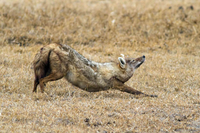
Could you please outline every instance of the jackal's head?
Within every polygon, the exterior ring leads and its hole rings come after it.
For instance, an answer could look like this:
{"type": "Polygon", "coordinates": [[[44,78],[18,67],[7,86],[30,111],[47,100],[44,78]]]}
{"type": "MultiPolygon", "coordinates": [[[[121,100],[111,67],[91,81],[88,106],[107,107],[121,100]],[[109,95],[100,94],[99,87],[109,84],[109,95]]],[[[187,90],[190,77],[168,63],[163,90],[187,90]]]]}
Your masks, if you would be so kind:
{"type": "Polygon", "coordinates": [[[145,57],[144,55],[135,59],[133,58],[124,58],[124,55],[121,56],[123,57],[118,57],[119,65],[120,73],[116,76],[117,80],[118,80],[124,83],[125,82],[129,80],[132,76],[135,70],[136,69],[145,61],[145,57]]]}

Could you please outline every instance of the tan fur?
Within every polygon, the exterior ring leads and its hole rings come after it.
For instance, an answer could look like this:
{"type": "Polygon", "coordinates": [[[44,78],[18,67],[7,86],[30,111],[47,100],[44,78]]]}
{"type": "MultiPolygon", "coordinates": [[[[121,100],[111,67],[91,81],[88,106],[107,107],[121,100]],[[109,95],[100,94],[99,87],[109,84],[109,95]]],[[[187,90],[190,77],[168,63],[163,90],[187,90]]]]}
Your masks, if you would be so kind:
{"type": "Polygon", "coordinates": [[[131,78],[133,74],[135,69],[139,67],[145,60],[145,56],[140,57],[136,59],[120,57],[118,59],[118,63],[113,62],[105,63],[98,63],[87,59],[73,49],[67,45],[61,44],[50,44],[45,46],[40,49],[36,55],[33,63],[34,65],[35,78],[33,92],[36,92],[38,83],[39,84],[42,92],[44,92],[44,86],[47,82],[56,80],[60,79],[64,77],[71,83],[76,86],[84,90],[91,92],[95,92],[100,91],[107,90],[111,88],[117,89],[121,91],[133,94],[142,94],[146,96],[154,96],[152,95],[147,95],[128,86],[123,84],[131,78]]]}

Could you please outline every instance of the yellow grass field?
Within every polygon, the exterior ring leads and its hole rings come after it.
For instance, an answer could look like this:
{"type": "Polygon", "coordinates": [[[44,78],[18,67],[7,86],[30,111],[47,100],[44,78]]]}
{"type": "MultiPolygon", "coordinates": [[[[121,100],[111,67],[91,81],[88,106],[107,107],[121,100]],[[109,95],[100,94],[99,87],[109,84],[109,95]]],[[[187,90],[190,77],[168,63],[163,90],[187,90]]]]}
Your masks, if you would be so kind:
{"type": "Polygon", "coordinates": [[[200,0],[95,0],[53,0],[49,1],[41,0],[1,0],[0,3],[0,132],[12,132],[16,133],[21,132],[73,132],[71,133],[94,132],[106,133],[115,132],[124,132],[128,133],[141,132],[159,132],[163,133],[168,132],[191,132],[195,133],[200,132],[200,0]],[[32,93],[34,77],[32,62],[37,51],[43,46],[53,42],[67,44],[75,49],[87,58],[99,62],[108,62],[112,60],[116,60],[121,53],[127,56],[133,57],[146,56],[146,60],[144,64],[136,70],[134,75],[126,84],[134,88],[147,94],[154,94],[159,96],[156,98],[135,96],[130,94],[114,90],[91,93],[81,90],[70,84],[64,79],[48,83],[45,89],[45,94],[42,94],[39,88],[36,94],[32,93]]]}

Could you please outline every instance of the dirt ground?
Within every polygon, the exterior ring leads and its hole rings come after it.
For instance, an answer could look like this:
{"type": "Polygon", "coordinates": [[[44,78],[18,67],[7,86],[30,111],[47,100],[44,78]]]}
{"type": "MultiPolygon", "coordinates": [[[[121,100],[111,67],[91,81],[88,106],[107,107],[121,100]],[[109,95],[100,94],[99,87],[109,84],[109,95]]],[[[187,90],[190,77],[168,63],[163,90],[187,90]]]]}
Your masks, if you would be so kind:
{"type": "Polygon", "coordinates": [[[49,2],[42,0],[8,0],[0,2],[0,114],[0,132],[99,132],[103,133],[116,132],[125,132],[129,133],[136,132],[200,132],[200,43],[200,1],[196,0],[179,0],[175,1],[171,0],[166,1],[164,0],[120,0],[116,1],[110,0],[80,0],[75,1],[67,0],[53,0],[49,2]],[[32,62],[37,51],[43,46],[52,42],[56,42],[70,45],[80,53],[89,59],[99,62],[108,62],[114,60],[122,53],[126,56],[135,57],[146,55],[146,62],[136,70],[134,75],[126,84],[134,88],[147,94],[154,94],[159,96],[156,98],[137,96],[111,89],[106,91],[92,93],[83,91],[69,83],[64,79],[48,83],[43,94],[39,90],[36,94],[32,93],[34,76],[32,62]]]}

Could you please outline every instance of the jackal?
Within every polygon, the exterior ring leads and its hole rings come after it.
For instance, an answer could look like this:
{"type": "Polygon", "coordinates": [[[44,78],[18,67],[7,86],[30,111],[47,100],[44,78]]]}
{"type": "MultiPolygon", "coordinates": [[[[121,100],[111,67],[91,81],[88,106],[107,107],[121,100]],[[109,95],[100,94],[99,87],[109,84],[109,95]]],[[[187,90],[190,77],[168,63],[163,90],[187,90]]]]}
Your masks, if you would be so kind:
{"type": "Polygon", "coordinates": [[[124,84],[126,82],[133,76],[134,70],[138,68],[145,60],[145,56],[144,55],[140,57],[135,59],[131,58],[118,57],[118,61],[116,62],[103,63],[99,63],[89,60],[80,54],[75,50],[67,45],[61,44],[57,44],[53,43],[55,44],[50,44],[41,48],[36,55],[33,63],[35,76],[33,92],[36,92],[38,84],[39,84],[42,94],[44,91],[44,86],[47,82],[56,80],[60,79],[64,77],[72,84],[86,91],[90,92],[94,92],[107,90],[111,88],[120,90],[121,91],[133,94],[142,94],[142,95],[154,97],[156,95],[148,95],[134,89],[124,84]]]}

